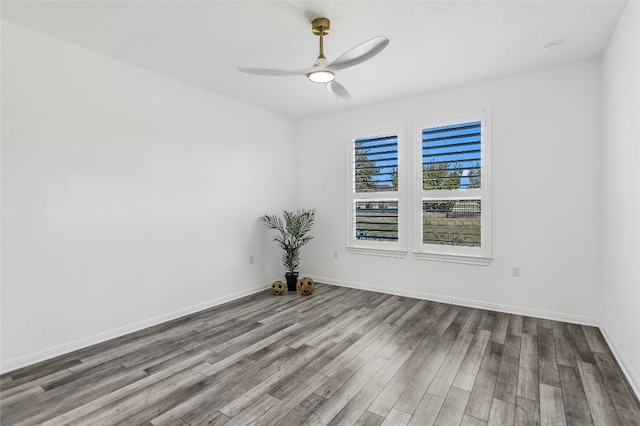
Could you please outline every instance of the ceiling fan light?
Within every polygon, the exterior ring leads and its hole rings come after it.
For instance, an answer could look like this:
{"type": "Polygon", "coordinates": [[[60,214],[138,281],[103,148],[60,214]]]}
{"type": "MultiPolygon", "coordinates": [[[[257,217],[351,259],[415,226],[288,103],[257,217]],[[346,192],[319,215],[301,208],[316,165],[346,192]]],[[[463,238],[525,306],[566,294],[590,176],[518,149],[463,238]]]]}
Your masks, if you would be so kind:
{"type": "Polygon", "coordinates": [[[333,81],[335,77],[333,72],[326,70],[319,70],[309,73],[308,76],[309,80],[316,83],[327,83],[333,81]]]}

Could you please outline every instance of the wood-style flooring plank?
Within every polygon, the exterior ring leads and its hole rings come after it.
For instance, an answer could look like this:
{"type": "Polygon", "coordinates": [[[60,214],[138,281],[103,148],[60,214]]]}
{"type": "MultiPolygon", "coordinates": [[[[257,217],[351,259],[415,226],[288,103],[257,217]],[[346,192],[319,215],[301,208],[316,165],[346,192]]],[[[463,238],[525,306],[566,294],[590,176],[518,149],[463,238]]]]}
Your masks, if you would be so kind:
{"type": "Polygon", "coordinates": [[[517,392],[519,369],[521,342],[521,337],[513,334],[509,334],[506,339],[498,373],[496,385],[494,393],[494,397],[502,401],[515,404],[516,400],[517,392]]]}
{"type": "Polygon", "coordinates": [[[423,300],[422,303],[415,303],[411,308],[404,311],[402,316],[392,323],[395,334],[392,338],[376,355],[383,358],[389,358],[400,348],[408,349],[405,344],[410,339],[416,334],[419,329],[416,325],[425,318],[420,313],[424,312],[426,304],[423,300]]]}
{"type": "Polygon", "coordinates": [[[537,335],[538,327],[538,322],[539,320],[535,318],[527,316],[523,317],[522,333],[527,333],[527,334],[536,336],[537,335]]]}
{"type": "Polygon", "coordinates": [[[539,374],[538,376],[539,367],[537,337],[537,329],[535,335],[523,332],[521,343],[517,392],[517,395],[532,400],[539,401],[539,374]]]}
{"type": "Polygon", "coordinates": [[[486,426],[487,422],[467,415],[465,414],[461,423],[460,422],[460,426],[486,426]]]}
{"type": "Polygon", "coordinates": [[[263,396],[273,384],[282,380],[291,374],[291,370],[302,368],[318,355],[316,348],[306,347],[302,347],[297,349],[292,350],[293,356],[289,359],[280,367],[270,375],[257,383],[242,395],[232,400],[226,405],[218,410],[229,417],[234,418],[247,409],[263,396]]]}
{"type": "MultiPolygon", "coordinates": [[[[341,368],[336,369],[330,377],[326,366],[318,372],[331,378],[323,386],[316,390],[316,393],[322,395],[326,398],[330,398],[335,393],[348,381],[362,369],[371,360],[375,358],[380,358],[375,356],[376,352],[387,342],[390,337],[389,336],[379,339],[375,339],[369,340],[369,344],[365,347],[345,365],[341,368]]],[[[377,331],[372,333],[378,336],[383,336],[377,331]]]]}
{"type": "Polygon", "coordinates": [[[516,400],[515,425],[532,426],[540,426],[540,409],[539,402],[517,396],[516,400]]]}
{"type": "Polygon", "coordinates": [[[488,418],[492,401],[499,369],[500,361],[502,357],[504,345],[496,342],[490,341],[487,345],[476,379],[474,383],[466,409],[465,414],[478,419],[486,421],[488,418]]]}
{"type": "Polygon", "coordinates": [[[363,414],[353,426],[380,426],[385,421],[385,417],[380,416],[369,411],[365,411],[363,414]]]}
{"type": "Polygon", "coordinates": [[[515,416],[515,403],[511,403],[500,400],[501,399],[494,398],[492,402],[489,417],[486,425],[495,426],[505,426],[514,424],[515,416]]]}
{"type": "Polygon", "coordinates": [[[603,351],[594,352],[594,356],[596,360],[596,364],[603,378],[605,387],[612,401],[617,414],[622,424],[633,424],[634,421],[640,423],[640,405],[637,400],[633,397],[628,384],[614,358],[604,347],[598,347],[603,351]]]}
{"type": "Polygon", "coordinates": [[[41,423],[61,415],[66,412],[90,404],[104,396],[109,396],[127,387],[145,379],[148,375],[143,372],[130,372],[123,371],[111,377],[105,377],[103,382],[93,377],[86,377],[67,386],[54,389],[50,394],[46,392],[27,399],[23,401],[24,405],[16,411],[14,406],[3,408],[2,412],[3,422],[9,423],[23,419],[30,414],[29,421],[36,423],[41,423]],[[29,407],[41,407],[36,413],[30,413],[29,407]]]}
{"type": "Polygon", "coordinates": [[[383,389],[412,353],[412,351],[402,349],[396,352],[394,356],[386,361],[380,369],[362,388],[332,420],[331,424],[353,424],[361,417],[371,403],[383,389]]]}
{"type": "Polygon", "coordinates": [[[415,350],[387,385],[370,405],[368,410],[381,416],[386,417],[392,409],[404,391],[414,375],[430,354],[435,346],[435,342],[424,340],[415,350]]]}
{"type": "MultiPolygon", "coordinates": [[[[22,384],[11,386],[7,386],[14,383],[10,380],[4,380],[0,388],[0,404],[3,406],[8,403],[7,399],[31,390],[34,389],[39,389],[40,391],[44,391],[42,386],[56,381],[62,378],[72,374],[69,370],[65,369],[53,373],[30,381],[24,382],[22,384]]],[[[10,376],[3,376],[1,377],[10,379],[10,376]]]]}
{"type": "Polygon", "coordinates": [[[611,426],[620,424],[616,411],[610,398],[601,375],[596,365],[586,362],[578,361],[578,370],[583,384],[591,415],[595,425],[604,425],[611,426]]]}
{"type": "Polygon", "coordinates": [[[470,393],[466,391],[453,387],[452,386],[441,408],[434,424],[434,426],[446,426],[460,424],[464,415],[465,407],[469,399],[470,393]]]}
{"type": "Polygon", "coordinates": [[[507,333],[508,335],[517,336],[521,336],[522,334],[523,320],[523,316],[519,315],[510,315],[509,319],[509,323],[507,333]]]}
{"type": "Polygon", "coordinates": [[[475,334],[469,347],[465,354],[465,357],[457,372],[452,385],[458,388],[471,392],[478,371],[488,342],[489,342],[490,332],[486,330],[480,330],[475,334]]]}
{"type": "Polygon", "coordinates": [[[295,323],[261,340],[256,342],[249,346],[239,351],[233,353],[208,367],[201,372],[205,375],[211,376],[236,362],[243,357],[248,355],[277,341],[284,336],[302,327],[302,325],[295,323]]]}
{"type": "MultiPolygon", "coordinates": [[[[198,373],[202,368],[202,363],[181,371],[164,379],[139,389],[134,392],[128,392],[109,404],[100,407],[77,419],[80,424],[121,424],[130,418],[152,405],[154,405],[166,398],[170,398],[173,393],[179,393],[193,386],[199,387],[205,382],[206,378],[198,373]]],[[[155,417],[156,413],[151,416],[155,417]]]]}
{"type": "MultiPolygon", "coordinates": [[[[60,425],[72,422],[84,417],[96,411],[117,405],[118,401],[127,399],[131,396],[143,391],[156,383],[194,366],[198,367],[206,365],[202,364],[212,352],[206,351],[194,355],[156,374],[147,376],[130,384],[94,400],[85,401],[86,403],[68,411],[43,423],[46,425],[60,425]]],[[[110,410],[106,409],[107,413],[110,410]]]]}
{"type": "Polygon", "coordinates": [[[242,426],[253,423],[276,404],[279,400],[268,394],[264,394],[244,410],[231,418],[225,425],[230,426],[242,426]]]}
{"type": "Polygon", "coordinates": [[[583,327],[579,325],[575,324],[566,324],[569,332],[570,340],[572,343],[576,357],[576,359],[588,363],[595,364],[595,359],[587,341],[584,331],[583,327]]]}
{"type": "MultiPolygon", "coordinates": [[[[329,341],[318,346],[317,356],[304,367],[291,372],[288,376],[273,384],[267,392],[277,398],[284,399],[290,394],[299,386],[313,376],[336,357],[362,337],[362,336],[353,335],[348,339],[336,345],[329,341]]],[[[328,378],[328,376],[323,377],[328,378]]]]}
{"type": "Polygon", "coordinates": [[[235,383],[248,375],[252,376],[258,369],[261,370],[264,365],[270,361],[269,357],[261,362],[257,362],[252,360],[241,360],[215,375],[211,376],[212,385],[203,389],[198,393],[183,401],[179,404],[168,410],[152,420],[153,425],[161,425],[165,424],[173,419],[188,416],[195,418],[199,416],[207,417],[210,412],[216,412],[228,402],[224,399],[221,401],[218,397],[226,390],[233,388],[235,383]]]}
{"type": "Polygon", "coordinates": [[[478,329],[482,330],[486,330],[490,332],[492,331],[496,321],[498,312],[488,311],[483,311],[481,317],[480,323],[478,325],[478,329]]]}
{"type": "Polygon", "coordinates": [[[539,382],[558,388],[560,387],[560,382],[558,370],[558,364],[554,339],[552,329],[543,327],[540,327],[538,331],[537,348],[538,346],[538,366],[539,382]]]}
{"type": "MultiPolygon", "coordinates": [[[[361,359],[367,359],[368,355],[375,356],[375,352],[371,348],[371,343],[373,342],[389,328],[389,324],[380,324],[379,326],[357,341],[319,371],[319,373],[331,377],[335,376],[338,372],[342,370],[342,366],[348,363],[356,357],[361,356],[361,359]],[[361,355],[363,351],[367,351],[362,355],[361,355]]],[[[378,341],[379,347],[376,352],[387,343],[378,341]]]]}
{"type": "Polygon", "coordinates": [[[567,324],[555,321],[552,323],[552,327],[557,355],[557,364],[577,368],[575,356],[568,329],[567,324]]]}
{"type": "Polygon", "coordinates": [[[541,425],[548,426],[559,425],[557,426],[567,425],[561,388],[540,383],[540,390],[539,394],[540,398],[540,411],[541,425]]]}
{"type": "Polygon", "coordinates": [[[437,372],[447,356],[454,342],[447,339],[441,339],[408,384],[394,407],[406,413],[413,414],[424,395],[427,391],[428,387],[437,374],[437,372]]]}
{"type": "Polygon", "coordinates": [[[459,333],[457,339],[449,351],[447,356],[427,389],[427,392],[445,398],[457,374],[473,338],[473,334],[463,333],[459,333]]]}
{"type": "Polygon", "coordinates": [[[375,357],[368,362],[342,386],[326,400],[326,402],[315,411],[304,424],[307,425],[318,425],[316,426],[326,425],[331,421],[375,374],[382,366],[387,361],[382,358],[375,357]]]}
{"type": "Polygon", "coordinates": [[[392,409],[391,411],[382,424],[382,426],[403,426],[407,425],[411,418],[411,415],[396,409],[392,409]]]}
{"type": "Polygon", "coordinates": [[[597,353],[608,353],[609,351],[605,340],[600,331],[595,327],[586,326],[582,326],[587,342],[592,352],[597,353]]]}
{"type": "Polygon", "coordinates": [[[474,308],[469,315],[464,325],[460,331],[466,333],[475,334],[477,330],[481,320],[482,316],[482,311],[475,309],[474,308]]]}
{"type": "Polygon", "coordinates": [[[277,424],[282,425],[301,425],[320,407],[326,403],[326,398],[323,397],[314,393],[312,393],[292,410],[277,424]]]}
{"type": "Polygon", "coordinates": [[[413,415],[409,423],[410,426],[429,426],[434,424],[441,409],[444,403],[445,398],[426,393],[420,402],[413,415]]]}
{"type": "Polygon", "coordinates": [[[593,424],[588,403],[585,394],[583,385],[576,368],[564,365],[559,365],[559,372],[565,412],[567,424],[569,426],[589,426],[593,424]]]}
{"type": "Polygon", "coordinates": [[[496,322],[494,326],[491,331],[490,340],[499,343],[504,344],[506,337],[508,329],[509,321],[509,315],[504,313],[497,313],[496,322]]]}
{"type": "MultiPolygon", "coordinates": [[[[311,396],[316,389],[325,383],[328,378],[319,374],[315,374],[307,380],[278,402],[254,423],[257,426],[273,426],[281,424],[281,420],[311,396]]],[[[325,398],[318,399],[312,398],[315,401],[324,401],[325,398]]]]}

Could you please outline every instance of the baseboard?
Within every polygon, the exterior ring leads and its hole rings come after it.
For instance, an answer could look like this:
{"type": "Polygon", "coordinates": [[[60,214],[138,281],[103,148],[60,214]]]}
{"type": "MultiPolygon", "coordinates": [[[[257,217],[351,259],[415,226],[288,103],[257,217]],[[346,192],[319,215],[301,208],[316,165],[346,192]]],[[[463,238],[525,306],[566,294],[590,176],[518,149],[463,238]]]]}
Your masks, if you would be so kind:
{"type": "Polygon", "coordinates": [[[271,281],[267,284],[262,284],[243,291],[236,292],[152,318],[129,325],[81,339],[11,360],[0,362],[0,374],[2,374],[66,354],[97,344],[159,324],[166,322],[229,302],[267,289],[271,287],[271,281]]]}
{"type": "Polygon", "coordinates": [[[339,280],[323,277],[313,277],[317,282],[352,288],[377,292],[432,301],[456,305],[480,309],[534,317],[538,318],[592,326],[598,327],[600,325],[598,320],[591,318],[533,309],[474,300],[447,296],[423,292],[419,292],[388,287],[382,287],[366,284],[339,280]]]}
{"type": "Polygon", "coordinates": [[[616,343],[604,325],[600,325],[600,329],[608,345],[621,368],[637,398],[640,400],[640,377],[639,372],[635,371],[628,359],[621,353],[616,350],[616,343]]]}

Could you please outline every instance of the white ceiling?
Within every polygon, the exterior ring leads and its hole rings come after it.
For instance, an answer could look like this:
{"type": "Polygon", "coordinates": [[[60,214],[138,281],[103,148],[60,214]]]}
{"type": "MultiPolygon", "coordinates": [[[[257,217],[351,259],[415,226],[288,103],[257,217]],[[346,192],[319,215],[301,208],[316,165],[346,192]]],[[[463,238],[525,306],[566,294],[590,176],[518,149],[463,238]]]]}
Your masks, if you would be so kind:
{"type": "Polygon", "coordinates": [[[2,1],[0,12],[4,19],[144,68],[295,118],[399,98],[520,72],[544,68],[601,56],[627,1],[263,1],[175,1],[2,1]],[[340,71],[337,80],[351,92],[352,100],[338,102],[326,92],[325,88],[302,77],[269,77],[244,74],[236,70],[238,66],[291,69],[308,68],[317,56],[318,37],[311,33],[311,19],[322,16],[331,19],[331,34],[325,38],[325,54],[330,61],[349,49],[378,35],[390,38],[390,45],[376,57],[357,66],[340,71]],[[551,42],[561,43],[553,52],[544,53],[542,47],[551,42]]]}

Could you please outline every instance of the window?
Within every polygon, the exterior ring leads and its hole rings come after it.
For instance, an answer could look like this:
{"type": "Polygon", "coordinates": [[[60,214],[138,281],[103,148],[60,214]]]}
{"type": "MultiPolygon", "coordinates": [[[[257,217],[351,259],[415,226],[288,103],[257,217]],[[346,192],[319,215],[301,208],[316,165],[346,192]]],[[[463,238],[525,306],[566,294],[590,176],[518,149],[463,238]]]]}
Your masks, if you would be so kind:
{"type": "Polygon", "coordinates": [[[419,202],[415,216],[418,222],[415,253],[417,258],[484,264],[488,264],[490,260],[490,204],[488,199],[489,173],[489,123],[486,112],[478,113],[420,122],[418,126],[418,167],[417,190],[419,202]]]}
{"type": "Polygon", "coordinates": [[[491,260],[490,142],[490,109],[468,114],[404,122],[398,125],[354,132],[349,142],[348,167],[349,171],[347,205],[349,232],[347,248],[352,253],[401,257],[405,255],[407,244],[413,247],[415,257],[421,259],[487,265],[491,260]],[[415,173],[405,173],[404,162],[415,165],[415,173]],[[406,140],[401,129],[405,129],[412,137],[406,140]],[[407,143],[416,148],[403,151],[407,143]]]}
{"type": "Polygon", "coordinates": [[[351,140],[349,168],[351,177],[351,187],[349,193],[349,213],[350,233],[348,247],[350,251],[361,253],[394,256],[403,256],[405,248],[403,226],[404,202],[399,195],[403,193],[400,183],[401,160],[400,153],[400,134],[396,127],[391,126],[371,130],[356,132],[351,140]]]}

